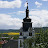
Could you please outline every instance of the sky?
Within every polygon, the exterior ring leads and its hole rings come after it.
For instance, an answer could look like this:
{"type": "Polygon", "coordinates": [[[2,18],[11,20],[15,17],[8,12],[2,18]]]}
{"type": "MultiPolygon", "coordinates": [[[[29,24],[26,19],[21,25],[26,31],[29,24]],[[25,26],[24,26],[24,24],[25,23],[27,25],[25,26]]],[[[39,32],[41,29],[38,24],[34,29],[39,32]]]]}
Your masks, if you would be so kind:
{"type": "MultiPolygon", "coordinates": [[[[0,0],[0,29],[20,29],[22,27],[23,17],[24,19],[26,15],[25,10],[26,12],[27,1],[26,3],[27,0],[0,0]]],[[[33,24],[33,27],[48,27],[48,0],[28,0],[29,11],[29,16],[32,20],[33,24]]]]}

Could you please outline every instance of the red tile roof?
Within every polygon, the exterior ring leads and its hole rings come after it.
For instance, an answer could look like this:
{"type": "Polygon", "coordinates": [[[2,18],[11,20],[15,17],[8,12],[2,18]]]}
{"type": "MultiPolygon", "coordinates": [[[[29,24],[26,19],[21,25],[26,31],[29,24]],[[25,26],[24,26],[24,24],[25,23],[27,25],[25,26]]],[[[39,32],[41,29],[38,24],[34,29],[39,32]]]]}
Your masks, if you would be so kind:
{"type": "Polygon", "coordinates": [[[4,41],[0,41],[0,44],[4,44],[4,41]]]}

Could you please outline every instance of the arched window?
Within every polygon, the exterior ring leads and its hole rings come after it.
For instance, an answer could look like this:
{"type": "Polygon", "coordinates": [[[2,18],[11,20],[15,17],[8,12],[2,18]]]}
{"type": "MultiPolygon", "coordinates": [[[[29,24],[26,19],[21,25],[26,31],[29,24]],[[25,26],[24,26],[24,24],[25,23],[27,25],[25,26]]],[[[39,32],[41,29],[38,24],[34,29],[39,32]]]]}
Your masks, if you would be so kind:
{"type": "Polygon", "coordinates": [[[32,36],[32,33],[30,31],[29,36],[32,36]]]}

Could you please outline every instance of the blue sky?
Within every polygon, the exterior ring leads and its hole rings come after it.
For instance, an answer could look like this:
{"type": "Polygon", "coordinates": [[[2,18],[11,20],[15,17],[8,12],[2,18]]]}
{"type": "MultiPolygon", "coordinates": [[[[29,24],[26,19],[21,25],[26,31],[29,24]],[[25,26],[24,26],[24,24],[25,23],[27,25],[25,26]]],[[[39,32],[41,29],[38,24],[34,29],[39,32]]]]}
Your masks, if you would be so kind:
{"type": "MultiPolygon", "coordinates": [[[[26,8],[26,2],[27,0],[0,0],[0,29],[20,29],[18,28],[22,27],[22,22],[23,20],[22,19],[26,16],[25,12],[26,8]]],[[[44,27],[48,27],[48,0],[28,0],[28,4],[30,13],[29,14],[30,18],[31,18],[33,23],[33,27],[42,27],[40,26],[44,27]]]]}

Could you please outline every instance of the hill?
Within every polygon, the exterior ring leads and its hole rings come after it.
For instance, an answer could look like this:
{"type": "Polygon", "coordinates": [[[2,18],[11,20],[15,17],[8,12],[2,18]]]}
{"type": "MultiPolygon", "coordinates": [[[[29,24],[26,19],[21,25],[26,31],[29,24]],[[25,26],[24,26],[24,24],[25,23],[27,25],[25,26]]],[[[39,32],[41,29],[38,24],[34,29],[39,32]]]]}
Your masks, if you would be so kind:
{"type": "Polygon", "coordinates": [[[19,30],[10,29],[8,30],[0,29],[0,33],[4,33],[15,32],[19,32],[19,30]]]}

